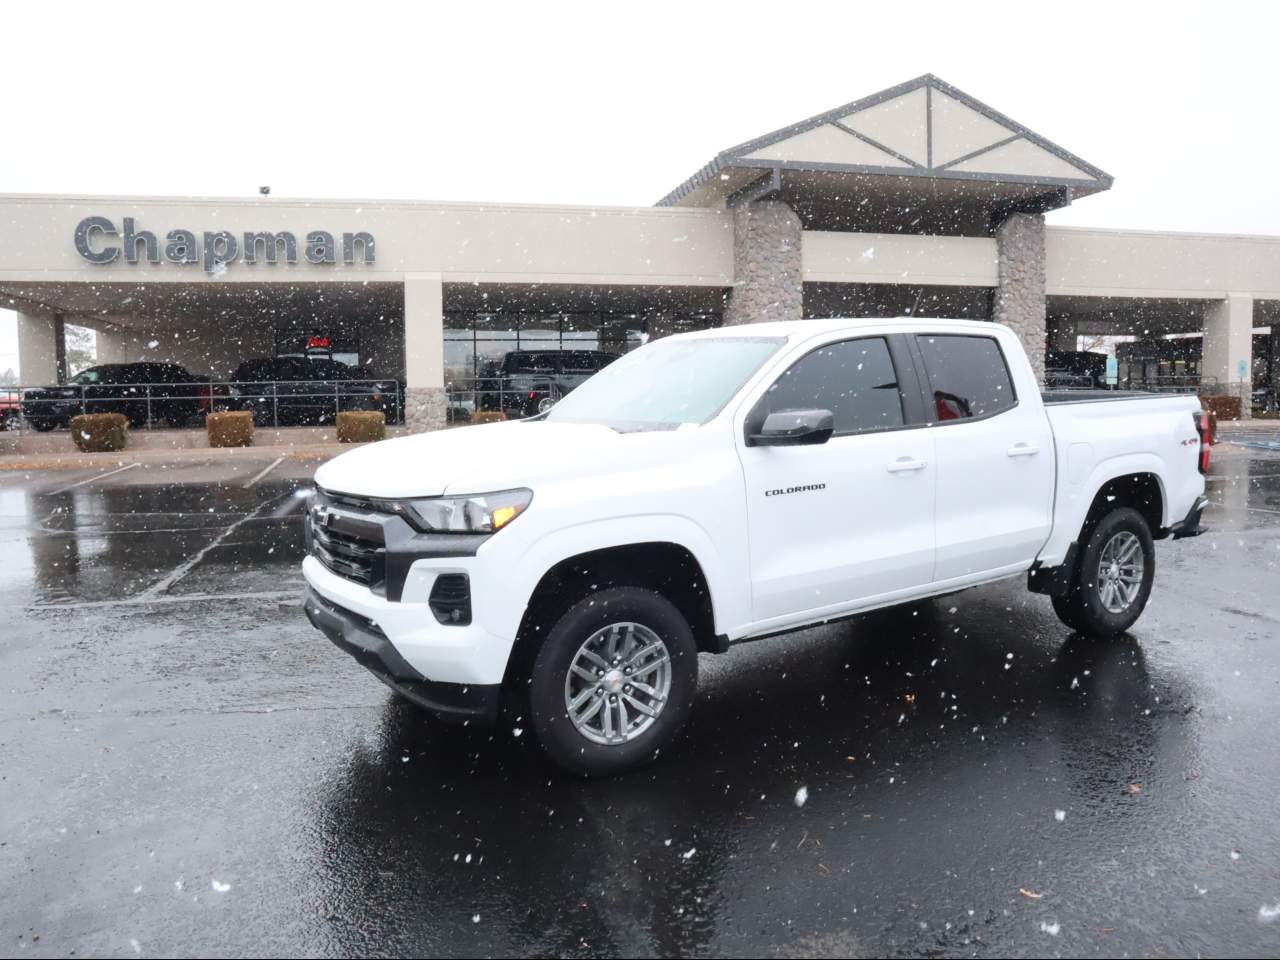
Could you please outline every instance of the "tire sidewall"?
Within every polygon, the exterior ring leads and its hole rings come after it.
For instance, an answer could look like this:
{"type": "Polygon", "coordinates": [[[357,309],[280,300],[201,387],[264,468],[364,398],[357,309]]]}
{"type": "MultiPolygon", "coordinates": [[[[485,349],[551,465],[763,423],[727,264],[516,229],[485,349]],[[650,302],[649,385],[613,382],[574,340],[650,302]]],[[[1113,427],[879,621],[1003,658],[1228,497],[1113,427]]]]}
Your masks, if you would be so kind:
{"type": "Polygon", "coordinates": [[[1141,615],[1149,598],[1155,574],[1155,559],[1153,538],[1145,519],[1136,509],[1125,507],[1110,512],[1102,517],[1090,532],[1081,556],[1079,569],[1080,611],[1083,615],[1083,625],[1089,632],[1103,635],[1117,635],[1128,629],[1141,615]],[[1099,563],[1103,548],[1116,534],[1124,531],[1133,533],[1139,538],[1144,564],[1143,580],[1138,594],[1131,605],[1123,612],[1111,613],[1102,603],[1098,580],[1099,563]]]}
{"type": "Polygon", "coordinates": [[[683,726],[692,707],[697,681],[697,646],[688,623],[675,606],[655,591],[632,587],[616,587],[593,593],[570,608],[553,627],[535,657],[529,680],[529,708],[533,726],[541,746],[556,763],[578,774],[605,776],[624,772],[654,759],[683,726]],[[665,642],[672,664],[672,680],[667,703],[654,723],[632,742],[614,745],[597,744],[581,736],[568,717],[564,701],[564,684],[571,662],[590,635],[608,624],[629,621],[639,623],[654,631],[665,642]]]}

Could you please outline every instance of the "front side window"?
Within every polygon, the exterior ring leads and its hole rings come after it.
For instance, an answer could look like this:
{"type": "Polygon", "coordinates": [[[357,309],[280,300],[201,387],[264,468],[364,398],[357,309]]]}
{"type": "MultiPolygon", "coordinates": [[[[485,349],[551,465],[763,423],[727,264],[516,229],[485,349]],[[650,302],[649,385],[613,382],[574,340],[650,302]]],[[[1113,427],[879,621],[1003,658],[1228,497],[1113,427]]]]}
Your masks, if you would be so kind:
{"type": "Polygon", "coordinates": [[[901,393],[886,339],[874,337],[832,343],[810,352],[790,367],[770,388],[762,399],[765,415],[784,410],[815,409],[828,410],[833,414],[835,434],[861,433],[901,426],[905,423],[901,393]]]}
{"type": "Polygon", "coordinates": [[[918,335],[917,340],[924,361],[932,399],[932,416],[939,422],[989,416],[1012,408],[1016,403],[1016,396],[1005,360],[998,344],[993,337],[973,335],[918,335]]]}

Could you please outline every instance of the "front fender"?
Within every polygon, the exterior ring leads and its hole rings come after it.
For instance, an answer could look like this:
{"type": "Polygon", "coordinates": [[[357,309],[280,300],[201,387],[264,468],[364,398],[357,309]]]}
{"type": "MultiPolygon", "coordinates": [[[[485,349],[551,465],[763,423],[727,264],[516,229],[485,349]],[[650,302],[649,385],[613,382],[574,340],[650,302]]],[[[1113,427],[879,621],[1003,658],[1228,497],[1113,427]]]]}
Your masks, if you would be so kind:
{"type": "Polygon", "coordinates": [[[513,567],[507,608],[502,621],[493,627],[514,638],[525,610],[543,576],[556,565],[575,556],[598,550],[644,543],[671,543],[686,549],[700,566],[709,591],[717,632],[725,632],[725,625],[743,622],[748,616],[749,594],[731,587],[731,574],[710,534],[690,518],[676,514],[644,514],[624,517],[595,520],[560,528],[535,541],[513,567]]]}

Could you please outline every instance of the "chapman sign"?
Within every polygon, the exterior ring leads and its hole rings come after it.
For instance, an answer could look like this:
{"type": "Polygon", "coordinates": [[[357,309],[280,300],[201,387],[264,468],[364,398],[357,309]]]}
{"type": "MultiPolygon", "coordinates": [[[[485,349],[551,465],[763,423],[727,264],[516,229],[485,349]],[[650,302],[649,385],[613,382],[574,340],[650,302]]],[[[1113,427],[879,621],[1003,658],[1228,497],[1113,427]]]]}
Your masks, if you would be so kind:
{"type": "MultiPolygon", "coordinates": [[[[163,249],[158,236],[150,230],[137,230],[133,217],[123,217],[121,230],[109,218],[92,215],[78,222],[74,235],[75,248],[82,258],[94,264],[107,264],[117,261],[122,253],[127,263],[139,263],[141,258],[150,263],[201,264],[207,273],[216,273],[238,259],[245,263],[298,263],[299,239],[291,232],[245,232],[239,237],[230,231],[204,231],[198,243],[195,232],[184,229],[170,230],[164,237],[163,249]]],[[[307,262],[318,265],[335,264],[339,253],[334,234],[316,229],[305,234],[303,256],[307,262]]],[[[357,263],[375,264],[375,240],[372,234],[361,231],[341,234],[341,256],[344,264],[351,265],[357,263]]]]}

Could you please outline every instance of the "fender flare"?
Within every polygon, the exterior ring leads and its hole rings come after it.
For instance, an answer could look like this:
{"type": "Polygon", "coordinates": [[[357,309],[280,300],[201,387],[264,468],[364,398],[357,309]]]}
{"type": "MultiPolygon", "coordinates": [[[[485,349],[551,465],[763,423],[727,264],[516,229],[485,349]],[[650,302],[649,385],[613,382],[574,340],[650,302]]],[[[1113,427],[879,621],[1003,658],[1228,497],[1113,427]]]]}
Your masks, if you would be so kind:
{"type": "Polygon", "coordinates": [[[642,514],[631,516],[588,521],[558,529],[535,541],[512,568],[513,579],[510,585],[515,622],[503,625],[514,636],[530,600],[546,573],[558,564],[575,556],[595,551],[647,543],[671,543],[688,551],[700,567],[710,595],[713,618],[717,632],[723,632],[723,625],[741,620],[746,614],[731,610],[733,596],[719,551],[705,529],[689,518],[678,514],[642,514]]]}
{"type": "Polygon", "coordinates": [[[1155,477],[1161,493],[1161,527],[1168,526],[1170,522],[1168,513],[1170,508],[1167,482],[1164,473],[1164,463],[1155,453],[1130,453],[1110,457],[1095,464],[1086,481],[1071,488],[1080,491],[1079,495],[1072,498],[1071,509],[1064,521],[1064,527],[1072,540],[1076,539],[1084,524],[1091,506],[1101,490],[1109,483],[1119,478],[1136,474],[1149,474],[1155,477]]]}

